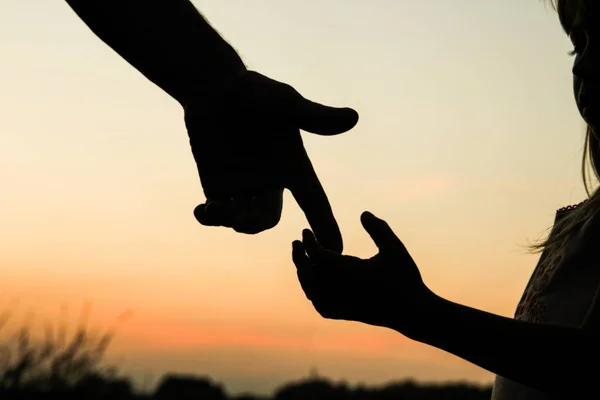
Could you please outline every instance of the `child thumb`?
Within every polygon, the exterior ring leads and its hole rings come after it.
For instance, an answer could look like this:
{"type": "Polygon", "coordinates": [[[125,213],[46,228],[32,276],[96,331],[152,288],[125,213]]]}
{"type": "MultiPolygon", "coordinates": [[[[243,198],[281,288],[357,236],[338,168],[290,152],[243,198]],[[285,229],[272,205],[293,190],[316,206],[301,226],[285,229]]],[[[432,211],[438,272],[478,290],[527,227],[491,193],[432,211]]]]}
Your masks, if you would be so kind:
{"type": "Polygon", "coordinates": [[[359,117],[358,113],[354,109],[346,107],[342,108],[331,107],[311,101],[302,97],[296,105],[296,115],[298,126],[301,130],[320,135],[335,135],[343,133],[350,130],[357,124],[359,117]]]}
{"type": "Polygon", "coordinates": [[[361,216],[361,223],[372,239],[380,251],[384,251],[389,250],[399,245],[403,248],[404,247],[387,222],[374,216],[371,212],[365,211],[361,216]]]}

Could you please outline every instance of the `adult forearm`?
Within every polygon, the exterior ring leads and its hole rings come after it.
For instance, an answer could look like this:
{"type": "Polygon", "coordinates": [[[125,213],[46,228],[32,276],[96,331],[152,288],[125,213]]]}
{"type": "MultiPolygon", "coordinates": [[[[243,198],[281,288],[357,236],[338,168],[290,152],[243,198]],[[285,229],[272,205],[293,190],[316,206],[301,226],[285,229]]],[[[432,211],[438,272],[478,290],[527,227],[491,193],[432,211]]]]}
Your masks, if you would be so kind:
{"type": "Polygon", "coordinates": [[[435,296],[429,313],[423,316],[427,320],[412,338],[451,353],[496,374],[542,391],[571,393],[575,390],[587,391],[593,386],[600,370],[597,360],[600,356],[599,338],[589,331],[578,328],[572,328],[546,324],[526,322],[500,316],[451,302],[435,296]]]}
{"type": "Polygon", "coordinates": [[[218,83],[236,75],[246,68],[236,52],[210,25],[189,0],[66,0],[69,5],[95,34],[145,76],[182,103],[207,93],[218,83]]]}

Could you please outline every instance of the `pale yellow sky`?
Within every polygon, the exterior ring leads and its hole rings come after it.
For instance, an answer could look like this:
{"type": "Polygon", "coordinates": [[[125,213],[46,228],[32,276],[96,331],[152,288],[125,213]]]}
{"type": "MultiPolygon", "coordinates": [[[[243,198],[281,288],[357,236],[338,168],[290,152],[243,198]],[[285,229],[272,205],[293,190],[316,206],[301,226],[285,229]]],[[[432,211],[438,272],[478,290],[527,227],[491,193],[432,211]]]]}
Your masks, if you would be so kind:
{"type": "MultiPolygon", "coordinates": [[[[0,5],[0,173],[0,249],[0,306],[17,297],[20,311],[35,310],[38,318],[54,318],[65,301],[76,311],[87,298],[96,306],[92,320],[101,327],[112,322],[121,311],[132,309],[133,317],[122,327],[111,354],[121,360],[123,369],[137,375],[149,370],[157,377],[168,369],[212,375],[233,391],[269,391],[284,380],[305,376],[314,365],[325,375],[354,382],[376,383],[411,375],[419,379],[466,379],[489,382],[491,375],[454,357],[382,329],[321,319],[301,293],[291,259],[291,243],[308,224],[287,193],[283,219],[277,228],[254,237],[199,226],[192,216],[193,207],[203,199],[179,106],[98,40],[63,1],[1,0],[0,5]]],[[[511,316],[537,258],[519,248],[550,225],[556,208],[584,199],[579,170],[584,128],[572,100],[570,46],[553,12],[534,0],[479,1],[405,0],[260,0],[195,1],[196,5],[240,53],[250,68],[293,85],[308,98],[333,105],[355,107],[362,116],[356,129],[332,139],[305,134],[305,143],[330,197],[344,236],[347,253],[370,257],[376,249],[360,225],[359,214],[366,209],[387,220],[410,250],[430,288],[452,300],[511,316]]]]}

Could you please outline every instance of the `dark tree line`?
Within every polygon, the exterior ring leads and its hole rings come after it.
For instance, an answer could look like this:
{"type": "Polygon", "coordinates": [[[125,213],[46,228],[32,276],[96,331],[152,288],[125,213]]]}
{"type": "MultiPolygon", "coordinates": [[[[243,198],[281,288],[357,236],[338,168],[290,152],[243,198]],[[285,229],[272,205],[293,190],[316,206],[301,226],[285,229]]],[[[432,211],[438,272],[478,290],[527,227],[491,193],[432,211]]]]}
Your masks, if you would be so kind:
{"type": "Polygon", "coordinates": [[[136,393],[129,380],[121,378],[108,378],[97,376],[90,376],[67,388],[51,389],[25,385],[21,387],[0,391],[0,398],[8,400],[43,400],[52,399],[77,400],[224,400],[393,400],[490,400],[491,388],[461,383],[429,384],[420,384],[410,380],[390,384],[380,387],[352,387],[344,383],[337,383],[321,378],[312,378],[285,384],[276,390],[272,397],[263,397],[250,394],[235,396],[228,395],[224,386],[207,377],[166,375],[153,393],[147,394],[136,393]]]}

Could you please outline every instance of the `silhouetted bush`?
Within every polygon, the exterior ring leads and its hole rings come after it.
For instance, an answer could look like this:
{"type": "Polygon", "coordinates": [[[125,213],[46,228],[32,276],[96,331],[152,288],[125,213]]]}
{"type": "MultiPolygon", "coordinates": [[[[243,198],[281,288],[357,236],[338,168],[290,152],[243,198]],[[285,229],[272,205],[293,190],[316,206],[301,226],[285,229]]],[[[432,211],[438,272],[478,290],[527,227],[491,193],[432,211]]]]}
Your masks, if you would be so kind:
{"type": "Polygon", "coordinates": [[[219,384],[213,383],[211,379],[207,377],[201,378],[190,375],[178,375],[170,374],[165,376],[155,392],[155,398],[158,400],[169,400],[173,399],[184,400],[194,400],[198,399],[209,400],[226,400],[227,398],[222,386],[219,384]]]}

